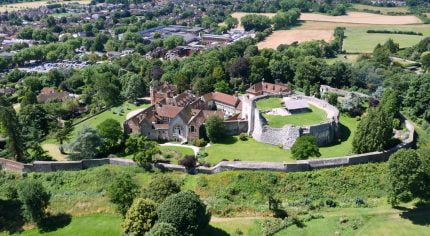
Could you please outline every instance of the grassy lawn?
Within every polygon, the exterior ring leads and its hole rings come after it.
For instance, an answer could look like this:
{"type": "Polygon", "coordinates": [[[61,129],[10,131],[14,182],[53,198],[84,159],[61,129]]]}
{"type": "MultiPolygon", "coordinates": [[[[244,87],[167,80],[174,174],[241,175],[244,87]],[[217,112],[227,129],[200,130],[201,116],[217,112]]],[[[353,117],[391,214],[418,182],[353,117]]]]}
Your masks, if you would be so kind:
{"type": "Polygon", "coordinates": [[[128,102],[124,102],[120,107],[122,107],[123,112],[122,114],[118,114],[119,106],[107,110],[85,121],[74,126],[74,130],[72,134],[73,138],[81,128],[85,126],[89,126],[94,128],[98,125],[104,121],[108,119],[112,119],[116,120],[122,124],[125,121],[127,113],[140,108],[145,108],[149,106],[149,104],[144,104],[137,106],[133,104],[128,102]]]}
{"type": "Polygon", "coordinates": [[[258,100],[256,103],[256,107],[261,111],[265,111],[270,110],[275,108],[279,108],[282,107],[282,98],[268,98],[266,99],[258,100]]]}
{"type": "Polygon", "coordinates": [[[264,114],[263,115],[266,119],[268,122],[269,126],[276,128],[281,128],[286,125],[289,124],[293,125],[302,126],[316,124],[323,122],[327,120],[327,115],[324,110],[318,108],[312,105],[310,105],[311,112],[300,113],[287,116],[274,115],[270,115],[264,114]]]}
{"type": "MultiPolygon", "coordinates": [[[[203,160],[212,164],[216,164],[224,159],[230,160],[239,159],[243,161],[257,161],[280,162],[295,162],[290,151],[282,149],[276,146],[262,143],[250,138],[248,141],[242,141],[236,136],[225,139],[223,143],[216,143],[205,149],[208,154],[203,160]]],[[[352,118],[342,114],[340,118],[340,127],[342,135],[339,143],[325,147],[320,147],[320,151],[323,156],[320,158],[329,157],[337,157],[352,154],[352,142],[358,123],[357,118],[352,118]]]]}
{"type": "Polygon", "coordinates": [[[372,52],[374,48],[378,43],[381,44],[385,43],[388,39],[392,38],[396,43],[399,43],[400,48],[409,47],[416,44],[425,37],[430,35],[430,27],[414,26],[415,25],[407,26],[369,26],[371,25],[366,26],[349,27],[346,27],[346,39],[344,40],[343,49],[350,53],[368,53],[372,52]],[[411,31],[420,32],[424,34],[423,36],[415,35],[389,34],[382,34],[374,33],[370,34],[365,31],[370,29],[379,30],[388,30],[395,31],[393,30],[404,31],[411,31]]]}
{"type": "Polygon", "coordinates": [[[178,164],[181,159],[186,155],[195,156],[193,149],[185,147],[171,146],[159,146],[160,149],[162,153],[161,155],[162,159],[165,159],[170,161],[170,163],[174,164],[178,164]]]}
{"type": "Polygon", "coordinates": [[[242,141],[236,136],[225,138],[224,142],[220,143],[213,144],[209,147],[204,150],[208,153],[208,156],[202,159],[203,160],[212,164],[216,164],[224,159],[231,160],[238,159],[244,161],[257,161],[280,162],[295,162],[292,158],[290,150],[285,150],[277,146],[261,143],[253,139],[248,139],[248,141],[242,141]]]}

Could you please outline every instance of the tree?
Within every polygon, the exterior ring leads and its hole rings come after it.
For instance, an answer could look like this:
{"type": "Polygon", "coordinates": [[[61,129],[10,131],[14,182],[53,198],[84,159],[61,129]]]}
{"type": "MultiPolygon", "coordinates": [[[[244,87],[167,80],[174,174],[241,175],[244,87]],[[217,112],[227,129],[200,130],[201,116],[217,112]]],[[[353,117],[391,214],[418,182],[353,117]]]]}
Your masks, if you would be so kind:
{"type": "Polygon", "coordinates": [[[7,144],[6,146],[10,154],[12,154],[14,159],[18,161],[25,161],[25,149],[24,140],[21,134],[22,129],[17,116],[14,108],[0,96],[0,122],[2,130],[7,138],[7,144]]]}
{"type": "Polygon", "coordinates": [[[294,80],[296,86],[301,88],[305,87],[306,84],[310,84],[321,83],[322,79],[321,75],[324,67],[324,62],[320,59],[313,56],[307,56],[302,60],[297,63],[296,68],[294,80]]]}
{"type": "Polygon", "coordinates": [[[34,180],[29,179],[24,181],[20,184],[18,190],[18,197],[22,205],[23,215],[28,222],[38,223],[39,224],[46,215],[46,210],[49,204],[50,199],[51,195],[46,191],[41,182],[34,180]]]}
{"type": "Polygon", "coordinates": [[[111,148],[118,144],[118,141],[122,139],[123,133],[121,125],[118,121],[111,118],[107,119],[98,125],[97,126],[98,135],[101,137],[108,148],[111,148]]]}
{"type": "Polygon", "coordinates": [[[226,81],[222,80],[220,81],[219,81],[214,84],[214,88],[216,92],[228,93],[227,94],[230,92],[230,88],[228,83],[226,81]]]}
{"type": "Polygon", "coordinates": [[[160,222],[161,223],[156,223],[153,227],[148,233],[147,235],[150,236],[175,236],[180,235],[178,231],[172,225],[168,223],[160,222]]]}
{"type": "Polygon", "coordinates": [[[408,202],[416,198],[420,198],[424,200],[430,200],[430,185],[428,181],[430,178],[430,151],[425,149],[417,151],[410,149],[402,149],[391,155],[388,163],[389,177],[389,201],[392,205],[396,205],[400,202],[408,202]]]}
{"type": "Polygon", "coordinates": [[[208,138],[211,142],[216,142],[221,140],[224,136],[224,123],[223,119],[217,116],[213,115],[207,118],[205,122],[206,133],[208,138]]]}
{"type": "Polygon", "coordinates": [[[295,142],[291,148],[291,151],[294,158],[299,160],[306,159],[310,157],[320,157],[321,155],[319,151],[319,148],[316,142],[316,138],[313,136],[302,136],[298,138],[297,138],[295,142]]]}
{"type": "Polygon", "coordinates": [[[141,75],[136,74],[129,76],[125,76],[122,80],[122,89],[121,93],[125,98],[135,100],[140,97],[141,97],[145,96],[146,92],[146,84],[143,77],[141,75]]]}
{"type": "Polygon", "coordinates": [[[391,140],[393,132],[392,124],[392,120],[388,114],[382,109],[379,107],[377,108],[370,108],[367,115],[363,117],[358,125],[356,134],[353,139],[353,151],[358,154],[362,153],[378,151],[382,151],[387,147],[391,140]]]}
{"type": "Polygon", "coordinates": [[[24,95],[21,100],[20,105],[22,107],[24,107],[28,105],[37,104],[37,98],[36,93],[32,92],[34,91],[29,90],[24,93],[24,95]]]}
{"type": "Polygon", "coordinates": [[[396,90],[392,89],[388,89],[383,92],[383,93],[380,105],[382,110],[388,114],[391,118],[392,119],[393,119],[399,116],[401,105],[401,97],[400,93],[396,90]]]}
{"type": "Polygon", "coordinates": [[[386,65],[390,64],[391,61],[389,57],[390,56],[390,52],[388,48],[384,47],[379,44],[378,44],[373,51],[373,59],[377,62],[381,64],[386,65]]]}
{"type": "Polygon", "coordinates": [[[429,70],[430,68],[430,51],[428,51],[423,53],[422,52],[421,58],[421,62],[423,67],[427,70],[429,70]]]}
{"type": "Polygon", "coordinates": [[[176,47],[177,46],[184,45],[185,43],[184,38],[182,36],[178,36],[172,35],[168,37],[163,41],[164,48],[165,46],[168,49],[172,49],[176,47]]]}
{"type": "Polygon", "coordinates": [[[58,129],[56,133],[55,132],[55,137],[58,142],[62,145],[64,141],[68,141],[70,139],[70,135],[72,132],[74,128],[73,127],[73,123],[70,121],[65,121],[64,123],[64,127],[58,129]]]}
{"type": "MultiPolygon", "coordinates": [[[[34,131],[36,131],[42,135],[46,135],[49,131],[49,125],[50,119],[48,118],[48,114],[44,108],[40,105],[27,105],[29,106],[22,107],[19,114],[19,119],[22,125],[23,129],[23,133],[27,136],[34,131]]],[[[40,138],[38,137],[33,137],[33,139],[40,138]]]]}
{"type": "Polygon", "coordinates": [[[54,159],[48,154],[47,150],[46,152],[37,141],[30,142],[26,151],[27,151],[28,155],[27,159],[29,162],[36,161],[51,161],[54,159]]]}
{"type": "Polygon", "coordinates": [[[126,235],[145,235],[152,227],[156,223],[157,217],[157,207],[156,203],[148,199],[136,198],[128,211],[122,224],[122,226],[126,235]]]}
{"type": "Polygon", "coordinates": [[[103,143],[102,138],[98,135],[96,129],[86,126],[78,131],[76,138],[69,143],[68,146],[71,151],[76,152],[70,156],[73,159],[88,159],[95,158],[98,154],[103,143]]]}
{"type": "Polygon", "coordinates": [[[180,192],[180,187],[174,180],[169,177],[165,175],[160,175],[152,178],[147,187],[143,189],[142,194],[143,197],[155,201],[156,203],[160,203],[164,201],[169,196],[177,193],[180,192]]]}
{"type": "Polygon", "coordinates": [[[119,212],[124,216],[125,216],[133,201],[138,194],[138,187],[136,183],[135,183],[130,175],[121,175],[114,178],[113,181],[108,190],[108,194],[111,202],[115,204],[119,212]]]}
{"type": "Polygon", "coordinates": [[[295,8],[296,9],[291,9],[286,12],[281,11],[277,12],[275,16],[272,18],[273,24],[274,22],[274,27],[276,30],[281,29],[285,29],[297,23],[298,18],[299,20],[300,14],[300,10],[295,8]]]}
{"type": "Polygon", "coordinates": [[[198,197],[195,193],[190,191],[182,192],[169,196],[159,207],[157,211],[159,220],[158,222],[170,223],[173,227],[177,229],[180,234],[185,235],[195,235],[208,226],[211,217],[209,212],[206,210],[206,206],[198,197]]]}
{"type": "Polygon", "coordinates": [[[341,111],[348,113],[351,116],[357,116],[362,114],[364,109],[362,105],[362,101],[361,97],[358,96],[352,93],[350,94],[352,95],[345,97],[341,104],[341,111]]]}
{"type": "Polygon", "coordinates": [[[271,21],[269,17],[261,15],[254,14],[250,14],[241,18],[241,23],[246,31],[254,30],[257,31],[263,31],[271,26],[271,21]]]}

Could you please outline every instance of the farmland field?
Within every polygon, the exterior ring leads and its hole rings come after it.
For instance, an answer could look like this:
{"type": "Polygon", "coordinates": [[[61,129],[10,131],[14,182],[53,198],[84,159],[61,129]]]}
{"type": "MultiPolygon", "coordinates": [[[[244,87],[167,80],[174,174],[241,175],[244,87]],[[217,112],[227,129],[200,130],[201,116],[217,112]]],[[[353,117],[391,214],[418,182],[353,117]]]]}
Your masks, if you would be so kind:
{"type": "Polygon", "coordinates": [[[12,11],[23,10],[33,8],[39,8],[39,7],[55,3],[70,3],[89,4],[90,2],[90,0],[79,0],[75,1],[39,1],[29,2],[17,3],[2,5],[0,5],[0,12],[4,12],[6,11],[10,12],[12,11]]]}
{"type": "Polygon", "coordinates": [[[382,15],[383,14],[386,14],[390,12],[401,13],[407,13],[410,11],[406,8],[408,7],[382,7],[374,6],[359,4],[355,4],[352,6],[354,9],[361,10],[365,10],[380,11],[382,15]]]}
{"type": "Polygon", "coordinates": [[[275,49],[281,44],[290,44],[295,42],[299,43],[314,40],[323,40],[327,42],[331,41],[333,38],[333,30],[305,30],[294,29],[290,30],[281,30],[275,31],[263,41],[258,43],[257,45],[259,49],[270,48],[275,49]]]}

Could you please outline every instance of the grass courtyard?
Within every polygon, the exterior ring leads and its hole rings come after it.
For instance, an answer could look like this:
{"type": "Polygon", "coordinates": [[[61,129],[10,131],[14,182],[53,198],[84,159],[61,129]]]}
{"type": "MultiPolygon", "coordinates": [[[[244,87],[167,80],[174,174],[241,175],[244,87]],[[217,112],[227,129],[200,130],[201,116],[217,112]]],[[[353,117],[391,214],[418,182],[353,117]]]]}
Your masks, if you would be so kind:
{"type": "Polygon", "coordinates": [[[256,104],[256,106],[261,112],[270,110],[275,108],[279,108],[282,107],[282,98],[271,97],[271,98],[262,99],[257,101],[256,104]]]}
{"type": "Polygon", "coordinates": [[[321,123],[325,121],[327,121],[327,115],[325,111],[316,107],[317,106],[309,105],[309,107],[311,111],[310,112],[306,112],[289,115],[288,116],[274,115],[263,114],[263,115],[266,119],[268,123],[268,125],[274,128],[281,128],[286,125],[289,124],[299,126],[303,126],[316,124],[321,123]]]}
{"type": "MultiPolygon", "coordinates": [[[[214,144],[204,150],[209,154],[202,160],[212,164],[216,164],[223,160],[231,160],[238,159],[242,161],[250,161],[283,162],[292,162],[296,161],[292,157],[290,150],[285,150],[277,146],[261,143],[251,138],[246,141],[241,141],[237,136],[226,138],[223,142],[214,144]]],[[[341,136],[339,142],[330,146],[324,147],[320,147],[321,158],[337,157],[352,154],[352,140],[357,128],[358,123],[357,119],[342,114],[340,117],[340,122],[341,136]]]]}

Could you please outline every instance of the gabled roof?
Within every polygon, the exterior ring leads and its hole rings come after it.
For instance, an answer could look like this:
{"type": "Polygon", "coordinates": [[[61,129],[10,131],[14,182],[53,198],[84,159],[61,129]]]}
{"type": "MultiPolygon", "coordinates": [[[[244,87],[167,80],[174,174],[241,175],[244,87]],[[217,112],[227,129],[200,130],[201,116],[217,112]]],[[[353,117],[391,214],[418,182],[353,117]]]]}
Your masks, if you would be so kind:
{"type": "Polygon", "coordinates": [[[219,92],[211,92],[213,93],[208,93],[202,96],[206,102],[213,101],[215,101],[221,103],[234,107],[238,107],[241,101],[240,100],[238,97],[234,96],[219,92]]]}
{"type": "Polygon", "coordinates": [[[176,106],[168,105],[164,105],[158,104],[160,105],[156,105],[156,114],[160,117],[174,118],[175,117],[185,108],[176,106]]]}

